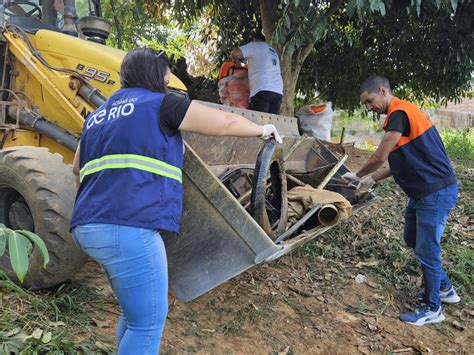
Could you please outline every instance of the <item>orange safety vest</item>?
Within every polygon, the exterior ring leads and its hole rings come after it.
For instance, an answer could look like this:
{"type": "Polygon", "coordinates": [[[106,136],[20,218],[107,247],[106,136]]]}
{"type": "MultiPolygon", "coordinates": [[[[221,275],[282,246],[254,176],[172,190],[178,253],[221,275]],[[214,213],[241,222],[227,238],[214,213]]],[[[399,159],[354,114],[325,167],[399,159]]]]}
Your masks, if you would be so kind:
{"type": "Polygon", "coordinates": [[[440,136],[436,128],[424,113],[415,105],[407,101],[394,97],[389,106],[383,128],[385,129],[390,119],[392,113],[396,111],[404,111],[407,115],[410,126],[410,133],[408,137],[402,136],[397,144],[392,150],[389,155],[389,163],[391,172],[396,182],[405,192],[409,196],[413,198],[421,198],[430,194],[440,189],[456,183],[456,178],[440,136]]]}
{"type": "Polygon", "coordinates": [[[387,114],[383,127],[385,129],[388,123],[391,114],[395,111],[403,111],[407,114],[410,126],[410,135],[407,137],[402,136],[397,144],[393,150],[395,150],[408,143],[416,138],[420,136],[428,129],[433,126],[432,122],[428,119],[426,115],[415,105],[405,100],[402,100],[396,97],[394,97],[389,106],[387,114]]]}

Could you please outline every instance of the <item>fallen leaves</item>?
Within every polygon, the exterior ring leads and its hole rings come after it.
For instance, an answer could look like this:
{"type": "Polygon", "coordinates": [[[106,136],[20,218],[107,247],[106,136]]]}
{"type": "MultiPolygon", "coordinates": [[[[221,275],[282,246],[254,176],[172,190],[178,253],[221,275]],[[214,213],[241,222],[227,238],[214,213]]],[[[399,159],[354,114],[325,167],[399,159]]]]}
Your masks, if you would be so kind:
{"type": "Polygon", "coordinates": [[[103,321],[98,319],[92,318],[92,322],[94,323],[97,328],[110,328],[112,326],[112,322],[111,320],[107,320],[103,321]]]}
{"type": "Polygon", "coordinates": [[[290,350],[290,346],[287,346],[283,351],[279,352],[278,351],[278,355],[285,355],[289,354],[290,350]]]}
{"type": "Polygon", "coordinates": [[[48,325],[53,328],[57,328],[63,326],[65,326],[65,323],[61,321],[54,322],[50,321],[49,320],[48,325]]]}
{"type": "Polygon", "coordinates": [[[288,286],[288,289],[302,296],[307,297],[312,297],[313,295],[312,293],[302,290],[299,289],[291,286],[288,286]]]}
{"type": "Polygon", "coordinates": [[[366,262],[361,261],[356,264],[356,267],[359,268],[367,266],[374,267],[378,266],[380,263],[380,261],[378,260],[372,260],[374,261],[366,262]]]}
{"type": "Polygon", "coordinates": [[[392,353],[398,353],[411,352],[415,351],[415,349],[411,347],[406,347],[408,348],[397,349],[389,351],[392,353]]]}
{"type": "Polygon", "coordinates": [[[450,322],[452,326],[459,330],[464,331],[466,330],[466,327],[458,321],[456,320],[454,320],[450,322]]]}
{"type": "Polygon", "coordinates": [[[362,326],[370,330],[370,331],[380,333],[384,329],[378,322],[374,322],[371,320],[367,318],[364,318],[362,321],[362,326]]]}

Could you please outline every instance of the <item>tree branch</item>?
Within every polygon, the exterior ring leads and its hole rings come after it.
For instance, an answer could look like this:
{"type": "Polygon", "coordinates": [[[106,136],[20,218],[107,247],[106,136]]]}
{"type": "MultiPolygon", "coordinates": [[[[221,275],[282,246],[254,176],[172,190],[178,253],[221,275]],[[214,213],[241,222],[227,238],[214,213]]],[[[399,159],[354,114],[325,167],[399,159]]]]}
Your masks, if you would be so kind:
{"type": "MultiPolygon", "coordinates": [[[[314,42],[301,47],[297,50],[296,56],[295,56],[298,62],[303,63],[311,51],[314,47],[315,43],[314,42]]],[[[322,19],[326,19],[330,17],[335,14],[342,4],[343,4],[344,0],[335,0],[337,1],[332,1],[330,6],[328,10],[322,15],[319,21],[322,19]]]]}
{"type": "Polygon", "coordinates": [[[117,29],[117,47],[120,49],[122,49],[122,28],[119,19],[116,14],[115,4],[114,0],[110,0],[110,4],[114,19],[114,22],[117,29]]]}

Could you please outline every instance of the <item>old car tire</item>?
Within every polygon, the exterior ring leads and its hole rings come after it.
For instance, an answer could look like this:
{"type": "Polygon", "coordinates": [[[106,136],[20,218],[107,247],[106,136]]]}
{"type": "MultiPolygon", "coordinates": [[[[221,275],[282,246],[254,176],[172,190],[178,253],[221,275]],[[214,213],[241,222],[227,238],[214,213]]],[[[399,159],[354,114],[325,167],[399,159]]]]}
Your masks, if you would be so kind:
{"type": "MultiPolygon", "coordinates": [[[[15,147],[0,151],[0,222],[13,229],[27,229],[33,231],[43,239],[49,252],[50,262],[45,270],[42,266],[42,257],[38,250],[34,249],[31,255],[29,267],[24,286],[31,289],[40,289],[54,286],[70,278],[86,260],[86,256],[75,245],[69,230],[69,224],[76,192],[75,181],[71,165],[65,165],[61,155],[50,153],[46,148],[28,147],[15,147]]],[[[0,268],[6,271],[11,278],[17,280],[11,268],[8,256],[6,252],[0,259],[0,268]]]]}
{"type": "Polygon", "coordinates": [[[250,210],[253,217],[266,233],[273,239],[286,230],[288,215],[287,186],[282,147],[273,140],[268,140],[259,153],[257,159],[253,179],[250,210]],[[267,194],[267,182],[269,179],[271,193],[267,194]]]}

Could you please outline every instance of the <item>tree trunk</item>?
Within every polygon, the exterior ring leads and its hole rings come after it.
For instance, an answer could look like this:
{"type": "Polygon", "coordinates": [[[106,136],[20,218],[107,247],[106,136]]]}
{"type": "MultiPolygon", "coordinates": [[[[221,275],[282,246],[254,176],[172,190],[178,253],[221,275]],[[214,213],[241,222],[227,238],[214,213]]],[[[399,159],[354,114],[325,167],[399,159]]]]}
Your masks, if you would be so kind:
{"type": "Polygon", "coordinates": [[[291,57],[288,53],[283,53],[280,64],[283,81],[283,88],[284,86],[283,95],[281,109],[281,114],[289,116],[294,116],[294,98],[298,77],[293,75],[293,71],[291,57]]]}
{"type": "Polygon", "coordinates": [[[299,48],[292,55],[287,52],[280,55],[281,60],[280,64],[284,87],[281,110],[281,114],[293,117],[294,115],[294,102],[298,78],[303,64],[314,46],[314,44],[310,44],[299,48]]]}

